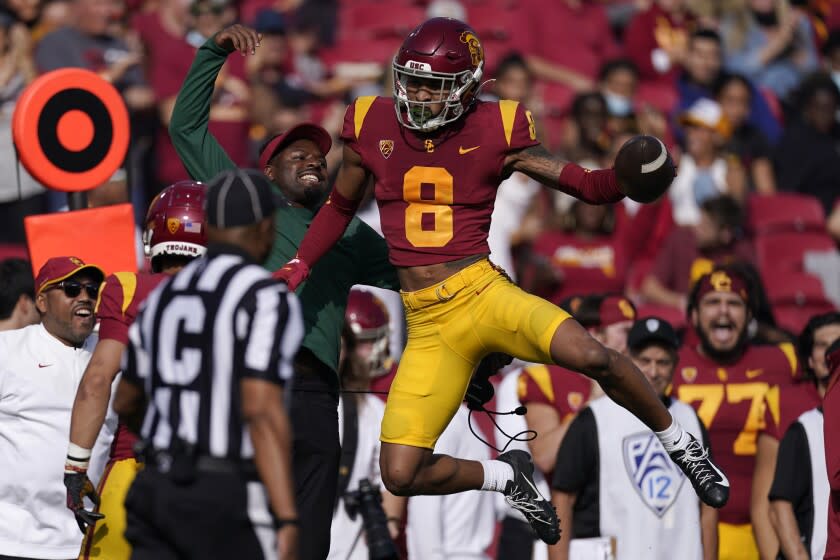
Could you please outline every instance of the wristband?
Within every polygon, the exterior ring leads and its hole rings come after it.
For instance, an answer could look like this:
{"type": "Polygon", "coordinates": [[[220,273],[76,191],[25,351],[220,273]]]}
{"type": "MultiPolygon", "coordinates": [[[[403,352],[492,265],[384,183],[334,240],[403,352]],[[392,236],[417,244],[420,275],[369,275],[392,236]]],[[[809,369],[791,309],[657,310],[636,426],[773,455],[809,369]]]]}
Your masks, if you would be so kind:
{"type": "Polygon", "coordinates": [[[87,471],[89,464],[92,451],[91,449],[87,449],[70,442],[68,447],[68,451],[65,463],[65,473],[83,473],[87,471]]]}
{"type": "Polygon", "coordinates": [[[274,529],[277,530],[287,525],[292,525],[299,526],[300,522],[299,518],[282,518],[278,517],[272,512],[271,514],[272,522],[274,529]]]}

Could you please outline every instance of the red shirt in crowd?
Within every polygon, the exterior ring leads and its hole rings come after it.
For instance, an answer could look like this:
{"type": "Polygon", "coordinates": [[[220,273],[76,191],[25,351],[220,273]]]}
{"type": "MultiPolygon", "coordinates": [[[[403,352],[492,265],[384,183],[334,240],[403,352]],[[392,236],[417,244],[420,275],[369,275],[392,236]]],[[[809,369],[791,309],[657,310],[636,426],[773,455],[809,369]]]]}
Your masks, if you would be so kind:
{"type": "MultiPolygon", "coordinates": [[[[231,56],[220,72],[211,108],[209,129],[228,155],[239,167],[252,167],[249,137],[250,124],[247,106],[248,89],[244,58],[240,56],[231,56]],[[215,108],[227,108],[222,118],[215,108]]],[[[132,26],[138,33],[145,48],[148,62],[148,78],[158,103],[173,102],[195,57],[196,48],[190,45],[184,37],[170,34],[163,26],[157,12],[139,13],[132,19],[132,26]]],[[[164,184],[170,184],[189,177],[170,139],[166,129],[162,127],[156,142],[157,158],[156,167],[158,180],[164,184]]]]}
{"type": "Polygon", "coordinates": [[[749,346],[740,358],[733,364],[720,364],[699,353],[695,345],[681,347],[678,365],[673,381],[673,394],[683,401],[693,406],[708,430],[712,452],[717,463],[728,477],[731,485],[730,501],[720,511],[719,518],[721,522],[732,524],[750,524],[750,490],[753,476],[758,433],[763,423],[764,408],[768,391],[777,386],[782,393],[790,388],[792,380],[799,370],[795,352],[789,343],[777,346],[749,346]]]}
{"type": "Polygon", "coordinates": [[[653,54],[655,50],[677,47],[681,45],[687,45],[688,36],[686,19],[678,21],[655,2],[648,9],[635,15],[624,32],[624,44],[627,55],[639,68],[641,81],[661,82],[665,85],[673,85],[680,70],[680,64],[672,61],[669,68],[663,72],[656,68],[653,61],[653,54]]]}

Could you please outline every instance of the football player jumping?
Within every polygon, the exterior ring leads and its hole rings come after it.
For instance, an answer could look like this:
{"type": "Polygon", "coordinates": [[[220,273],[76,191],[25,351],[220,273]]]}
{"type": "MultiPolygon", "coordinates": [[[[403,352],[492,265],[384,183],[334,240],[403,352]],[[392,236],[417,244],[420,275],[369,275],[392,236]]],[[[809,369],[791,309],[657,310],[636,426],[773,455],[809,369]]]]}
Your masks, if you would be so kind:
{"type": "Polygon", "coordinates": [[[205,188],[203,184],[191,181],[181,181],[165,188],[151,203],[146,216],[143,240],[146,254],[150,256],[153,273],[118,272],[107,277],[101,291],[96,313],[100,321],[99,340],[79,386],[72,411],[69,446],[64,478],[67,489],[67,507],[73,511],[85,537],[79,559],[99,558],[111,560],[128,560],[132,550],[123,535],[126,527],[125,497],[141,465],[135,459],[133,448],[138,439],[120,419],[111,448],[109,460],[96,492],[87,476],[87,469],[92,449],[106,416],[113,382],[120,369],[121,357],[128,340],[128,330],[135,318],[140,305],[154,288],[164,280],[175,274],[192,259],[204,255],[207,245],[204,205],[205,188]],[[87,495],[98,505],[94,512],[86,511],[83,500],[87,495]],[[95,531],[94,523],[101,519],[108,528],[104,531],[95,531]]]}
{"type": "MultiPolygon", "coordinates": [[[[641,192],[637,185],[620,185],[613,170],[588,171],[551,154],[538,143],[531,113],[515,101],[484,102],[476,99],[484,68],[484,52],[478,36],[468,25],[454,19],[436,18],[423,23],[408,35],[393,62],[394,97],[359,97],[345,112],[343,164],[331,195],[314,220],[295,258],[274,274],[294,289],[306,280],[310,269],[339,238],[358,208],[369,177],[376,180],[375,192],[391,262],[398,268],[408,327],[408,342],[389,396],[381,429],[381,468],[384,485],[395,495],[445,494],[477,489],[503,492],[510,505],[523,513],[542,540],[553,544],[560,538],[556,512],[533,486],[531,457],[524,451],[507,451],[496,460],[475,462],[434,453],[435,443],[461,403],[476,365],[487,353],[503,352],[527,361],[557,364],[595,378],[612,399],[628,409],[658,434],[666,450],[685,473],[703,501],[718,508],[728,500],[729,483],[699,442],[679,427],[631,360],[603,347],[561,309],[518,288],[488,260],[487,237],[497,186],[515,170],[592,204],[621,201],[627,191],[641,192]]],[[[239,26],[228,30],[238,51],[253,53],[259,42],[259,34],[239,26]]],[[[639,162],[642,170],[661,167],[667,158],[664,150],[650,162],[639,162]]]]}

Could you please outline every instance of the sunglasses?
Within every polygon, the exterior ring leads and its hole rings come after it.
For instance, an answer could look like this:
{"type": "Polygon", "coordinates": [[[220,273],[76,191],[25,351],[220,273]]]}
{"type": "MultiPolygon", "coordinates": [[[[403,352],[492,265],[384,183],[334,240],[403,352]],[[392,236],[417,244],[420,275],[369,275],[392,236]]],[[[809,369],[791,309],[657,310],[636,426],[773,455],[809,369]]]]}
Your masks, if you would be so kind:
{"type": "Polygon", "coordinates": [[[83,284],[74,280],[67,280],[57,283],[52,289],[62,289],[67,297],[73,299],[77,297],[81,294],[82,289],[85,290],[89,298],[96,299],[101,285],[89,283],[83,284]]]}

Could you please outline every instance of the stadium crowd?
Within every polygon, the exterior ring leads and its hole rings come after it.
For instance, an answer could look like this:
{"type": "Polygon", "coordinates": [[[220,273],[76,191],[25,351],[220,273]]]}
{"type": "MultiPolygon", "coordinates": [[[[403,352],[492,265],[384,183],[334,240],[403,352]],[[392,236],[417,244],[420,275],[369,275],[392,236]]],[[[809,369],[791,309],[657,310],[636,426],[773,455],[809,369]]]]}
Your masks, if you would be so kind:
{"type": "MultiPolygon", "coordinates": [[[[263,34],[254,56],[221,55],[207,114],[209,129],[233,166],[276,170],[269,177],[285,192],[278,163],[264,162],[265,142],[302,123],[318,123],[329,135],[318,140],[330,184],[341,166],[344,111],[359,95],[393,95],[392,57],[410,29],[429,17],[452,17],[469,23],[482,41],[487,63],[480,99],[518,101],[531,110],[541,144],[584,168],[611,168],[623,143],[640,133],[662,138],[678,165],[678,174],[665,196],[653,203],[588,204],[516,172],[499,185],[489,236],[491,258],[520,287],[565,309],[601,344],[632,359],[685,430],[706,444],[733,486],[729,503],[719,511],[701,504],[650,430],[617,406],[588,378],[560,367],[513,361],[491,379],[496,393],[481,406],[511,415],[496,416],[463,404],[437,444],[444,452],[478,461],[495,459],[503,449],[522,448],[532,454],[541,491],[552,499],[563,528],[559,544],[545,547],[524,519],[493,494],[477,491],[445,496],[396,496],[383,488],[378,433],[387,394],[406,341],[404,314],[393,271],[379,266],[377,246],[357,230],[355,241],[369,268],[343,274],[354,288],[347,304],[339,363],[332,364],[303,340],[312,369],[340,373],[339,441],[355,446],[349,458],[324,443],[323,460],[336,468],[338,502],[325,504],[333,516],[329,558],[367,558],[369,554],[352,494],[364,478],[381,487],[388,528],[400,558],[713,559],[840,558],[840,536],[826,549],[830,492],[838,515],[838,475],[820,462],[836,460],[823,437],[822,400],[840,372],[840,3],[797,0],[175,0],[3,0],[0,22],[0,278],[0,331],[56,322],[56,285],[92,309],[89,287],[106,276],[91,263],[32,272],[26,260],[24,216],[67,210],[65,195],[45,188],[19,166],[10,129],[16,98],[38,75],[63,67],[87,67],[118,87],[132,122],[130,148],[122,169],[87,197],[91,207],[131,201],[141,231],[149,204],[169,186],[191,178],[207,182],[228,164],[197,162],[188,137],[169,133],[191,127],[192,111],[182,89],[199,48],[238,21],[263,34]]],[[[0,339],[0,429],[13,431],[19,411],[4,405],[18,339],[0,339]]],[[[67,558],[65,542],[29,555],[0,527],[0,558],[67,558]]],[[[381,234],[380,215],[370,189],[357,216],[381,234]]],[[[275,271],[296,253],[276,245],[265,265],[275,271]]],[[[91,517],[83,558],[96,557],[97,518],[91,517]]],[[[291,391],[293,430],[296,398],[311,412],[324,401],[291,391]]],[[[78,385],[80,349],[65,360],[78,385]]],[[[316,387],[338,395],[335,382],[316,387]]],[[[307,296],[299,293],[306,322],[307,296]]]]}

